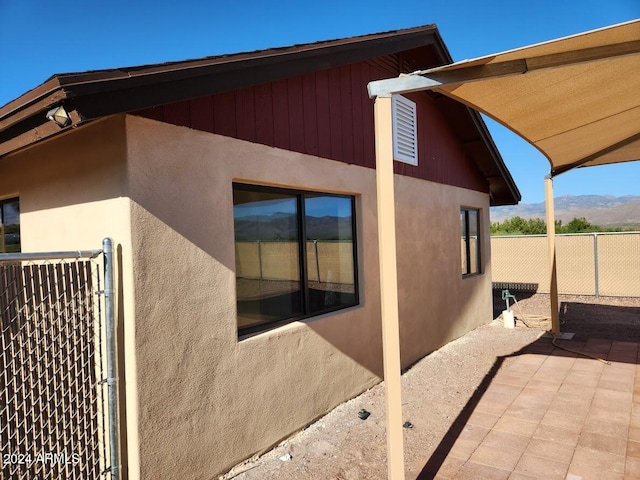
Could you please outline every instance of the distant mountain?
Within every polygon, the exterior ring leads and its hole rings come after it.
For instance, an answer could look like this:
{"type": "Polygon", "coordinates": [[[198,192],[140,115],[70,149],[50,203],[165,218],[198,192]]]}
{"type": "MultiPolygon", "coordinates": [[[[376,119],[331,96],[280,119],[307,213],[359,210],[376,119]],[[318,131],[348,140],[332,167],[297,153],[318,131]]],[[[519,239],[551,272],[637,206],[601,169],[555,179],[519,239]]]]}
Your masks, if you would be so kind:
{"type": "MultiPolygon", "coordinates": [[[[640,227],[640,196],[630,195],[619,197],[607,195],[587,195],[573,196],[569,195],[555,198],[555,217],[565,224],[574,218],[585,217],[591,224],[610,227],[640,227]]],[[[490,212],[491,222],[499,222],[518,216],[526,219],[533,218],[545,218],[545,203],[536,203],[528,204],[522,203],[515,206],[492,207],[490,212]]]]}
{"type": "MultiPolygon", "coordinates": [[[[297,219],[296,214],[276,213],[270,215],[241,217],[235,220],[235,241],[290,241],[297,238],[297,219]]],[[[306,231],[308,239],[325,240],[335,240],[339,232],[340,240],[350,240],[352,236],[351,223],[351,217],[340,217],[330,216],[316,217],[306,216],[306,231]]]]}
{"type": "Polygon", "coordinates": [[[265,241],[290,241],[296,239],[298,230],[296,216],[295,214],[276,213],[271,215],[255,216],[247,216],[235,220],[235,237],[236,241],[254,241],[258,240],[265,241]]]}

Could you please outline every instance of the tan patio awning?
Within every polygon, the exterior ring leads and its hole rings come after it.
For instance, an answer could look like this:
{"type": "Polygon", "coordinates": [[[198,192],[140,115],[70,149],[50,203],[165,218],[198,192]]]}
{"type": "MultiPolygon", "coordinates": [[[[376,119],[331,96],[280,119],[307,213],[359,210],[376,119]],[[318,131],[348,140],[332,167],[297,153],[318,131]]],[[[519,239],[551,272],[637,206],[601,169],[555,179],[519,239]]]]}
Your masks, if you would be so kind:
{"type": "Polygon", "coordinates": [[[442,93],[486,114],[527,140],[541,151],[550,162],[550,174],[545,181],[547,212],[546,217],[549,259],[552,334],[560,334],[559,323],[552,177],[574,168],[640,160],[640,19],[631,22],[527,47],[369,83],[368,88],[370,97],[375,98],[376,152],[379,210],[378,214],[380,254],[383,349],[386,389],[388,478],[404,479],[402,431],[395,412],[402,412],[400,376],[398,325],[395,230],[395,218],[393,196],[393,154],[391,146],[391,95],[416,91],[430,90],[442,93]]]}
{"type": "Polygon", "coordinates": [[[557,175],[573,168],[631,161],[640,159],[640,19],[629,22],[548,42],[444,66],[370,84],[369,90],[371,97],[421,90],[433,90],[453,98],[489,116],[527,140],[541,151],[551,163],[551,175],[557,175]]]}

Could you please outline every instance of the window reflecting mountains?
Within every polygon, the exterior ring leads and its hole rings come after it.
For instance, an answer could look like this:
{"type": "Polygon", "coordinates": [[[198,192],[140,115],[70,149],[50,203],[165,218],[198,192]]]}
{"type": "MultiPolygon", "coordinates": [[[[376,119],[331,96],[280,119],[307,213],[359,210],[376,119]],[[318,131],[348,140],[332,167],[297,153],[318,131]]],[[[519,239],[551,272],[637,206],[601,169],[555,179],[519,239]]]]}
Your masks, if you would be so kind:
{"type": "MultiPolygon", "coordinates": [[[[295,241],[298,237],[298,228],[295,214],[281,213],[276,213],[268,215],[251,215],[235,219],[235,241],[295,241]]],[[[306,216],[306,232],[307,240],[352,240],[352,221],[351,216],[346,217],[330,216],[316,217],[306,216]]]]}

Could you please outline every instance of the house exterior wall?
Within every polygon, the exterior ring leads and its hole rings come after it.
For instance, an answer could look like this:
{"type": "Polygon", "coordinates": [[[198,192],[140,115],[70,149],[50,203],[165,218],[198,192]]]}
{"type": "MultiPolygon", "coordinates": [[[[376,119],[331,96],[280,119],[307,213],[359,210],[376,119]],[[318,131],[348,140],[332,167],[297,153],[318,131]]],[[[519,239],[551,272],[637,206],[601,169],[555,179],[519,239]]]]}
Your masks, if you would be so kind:
{"type": "MultiPolygon", "coordinates": [[[[381,380],[382,375],[375,169],[280,149],[133,116],[117,116],[100,121],[0,160],[0,199],[19,195],[21,207],[21,236],[24,251],[97,249],[104,237],[114,238],[119,256],[117,299],[120,383],[123,397],[122,416],[123,463],[129,478],[209,478],[258,451],[263,450],[381,380]],[[238,340],[236,324],[235,268],[232,181],[356,195],[360,305],[295,323],[238,340]]],[[[406,366],[491,318],[488,221],[489,198],[486,193],[396,174],[398,269],[402,365],[406,366]],[[460,274],[459,207],[481,208],[484,274],[463,279],[460,274]]],[[[440,147],[444,156],[453,154],[445,145],[440,147]]]]}
{"type": "Polygon", "coordinates": [[[127,193],[126,148],[124,117],[114,117],[99,121],[0,160],[0,198],[18,196],[20,203],[21,239],[23,252],[44,252],[100,249],[105,236],[114,239],[114,250],[118,259],[115,271],[117,328],[119,383],[122,401],[120,418],[124,452],[122,456],[126,474],[128,465],[134,472],[137,467],[137,407],[135,381],[136,357],[133,340],[134,332],[133,290],[130,209],[131,205],[127,193]]]}
{"type": "Polygon", "coordinates": [[[489,214],[489,196],[479,192],[395,175],[397,256],[401,357],[403,367],[407,367],[427,354],[492,319],[492,313],[489,214]],[[461,276],[460,211],[461,206],[480,209],[482,274],[465,277],[461,276]]]}
{"type": "Polygon", "coordinates": [[[136,324],[137,379],[139,398],[140,466],[141,478],[207,478],[274,443],[379,381],[381,371],[377,257],[376,244],[360,243],[360,276],[372,279],[364,284],[362,305],[239,340],[236,319],[235,260],[232,185],[233,180],[355,194],[368,200],[359,207],[359,234],[364,238],[375,237],[375,171],[139,118],[127,117],[129,192],[132,203],[133,256],[136,291],[136,324]]]}
{"type": "Polygon", "coordinates": [[[0,160],[0,196],[20,196],[22,250],[30,252],[68,250],[71,245],[75,249],[93,249],[100,248],[103,237],[128,231],[128,223],[124,222],[127,206],[120,199],[125,197],[125,168],[124,125],[121,119],[110,119],[89,125],[77,131],[0,160]]]}
{"type": "MultiPolygon", "coordinates": [[[[131,201],[131,255],[134,290],[136,372],[132,383],[137,386],[137,432],[139,436],[139,466],[130,469],[142,478],[209,478],[247,457],[270,446],[381,380],[382,372],[375,170],[129,115],[126,119],[127,193],[131,201]],[[360,305],[301,321],[241,339],[237,336],[234,233],[232,186],[233,181],[298,189],[355,195],[357,210],[357,240],[360,305]]],[[[491,319],[488,226],[488,194],[396,174],[398,261],[402,360],[404,367],[472,328],[491,319]],[[460,270],[460,206],[482,208],[484,274],[463,279],[460,270]]]]}

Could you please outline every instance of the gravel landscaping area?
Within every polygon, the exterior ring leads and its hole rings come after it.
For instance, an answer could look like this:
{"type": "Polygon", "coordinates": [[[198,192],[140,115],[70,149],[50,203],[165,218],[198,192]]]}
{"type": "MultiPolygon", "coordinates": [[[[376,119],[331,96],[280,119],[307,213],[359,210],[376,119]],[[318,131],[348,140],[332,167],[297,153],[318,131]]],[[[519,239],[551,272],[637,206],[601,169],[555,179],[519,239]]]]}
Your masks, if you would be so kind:
{"type": "MultiPolygon", "coordinates": [[[[518,303],[513,307],[517,317],[524,317],[528,327],[518,320],[518,329],[505,329],[500,318],[470,332],[427,356],[403,374],[403,419],[411,424],[404,430],[406,479],[417,478],[449,430],[464,421],[470,410],[464,407],[471,403],[499,367],[507,364],[521,349],[534,342],[551,341],[541,339],[550,324],[544,318],[549,313],[549,296],[544,294],[516,295],[518,303]]],[[[384,384],[379,384],[355,398],[340,405],[327,415],[263,455],[247,460],[220,478],[225,480],[304,479],[329,479],[346,480],[386,478],[386,439],[384,421],[384,384]],[[357,414],[363,409],[371,414],[364,420],[357,414]]],[[[562,331],[575,333],[577,337],[596,337],[640,341],[640,298],[601,298],[574,296],[560,296],[562,331]]],[[[494,299],[494,310],[496,318],[505,307],[498,291],[494,299]]]]}

